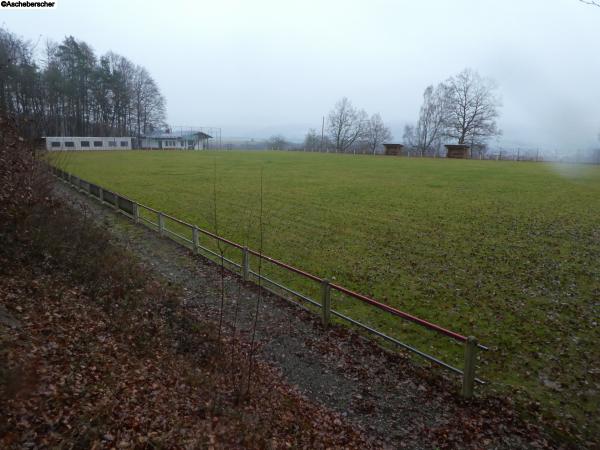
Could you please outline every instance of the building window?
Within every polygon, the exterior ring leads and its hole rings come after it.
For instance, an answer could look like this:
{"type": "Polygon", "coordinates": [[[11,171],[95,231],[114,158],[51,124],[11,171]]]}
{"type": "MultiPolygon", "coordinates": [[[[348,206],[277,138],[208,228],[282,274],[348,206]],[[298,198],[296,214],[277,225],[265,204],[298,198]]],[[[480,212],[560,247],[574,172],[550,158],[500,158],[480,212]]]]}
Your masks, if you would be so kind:
{"type": "Polygon", "coordinates": [[[64,145],[66,146],[64,147],[69,147],[73,148],[74,146],[74,142],[72,141],[65,141],[64,145]]]}
{"type": "Polygon", "coordinates": [[[103,142],[101,141],[94,141],[94,147],[101,147],[103,146],[103,142]]]}
{"type": "Polygon", "coordinates": [[[108,141],[108,146],[111,147],[116,147],[116,141],[108,141]]]}
{"type": "Polygon", "coordinates": [[[51,147],[54,148],[60,147],[61,145],[61,143],[57,141],[52,141],[51,143],[51,147]]]}
{"type": "Polygon", "coordinates": [[[120,144],[121,147],[128,147],[129,145],[128,141],[121,141],[120,144]]]}
{"type": "Polygon", "coordinates": [[[80,144],[81,147],[90,147],[90,142],[88,141],[81,141],[80,144]]]}

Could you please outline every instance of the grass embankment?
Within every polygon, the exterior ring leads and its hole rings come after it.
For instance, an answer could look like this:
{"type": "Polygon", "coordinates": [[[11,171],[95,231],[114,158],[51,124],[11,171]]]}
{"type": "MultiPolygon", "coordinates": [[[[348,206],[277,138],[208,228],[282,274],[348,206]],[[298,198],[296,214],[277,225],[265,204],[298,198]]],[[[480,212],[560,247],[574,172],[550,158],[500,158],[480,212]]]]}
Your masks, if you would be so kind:
{"type": "MultiPolygon", "coordinates": [[[[67,170],[185,220],[215,231],[213,188],[216,165],[217,231],[222,235],[255,248],[259,245],[258,217],[261,168],[263,172],[264,252],[463,334],[476,336],[493,349],[482,357],[479,374],[494,382],[493,387],[524,390],[548,410],[589,436],[600,432],[597,418],[599,399],[598,299],[600,295],[600,167],[482,161],[412,159],[273,152],[84,152],[58,156],[57,162],[67,170]]],[[[459,365],[461,365],[462,347],[346,298],[334,297],[334,307],[459,365]]],[[[263,268],[267,273],[317,296],[318,287],[276,269],[263,268]]],[[[229,250],[226,255],[238,260],[239,254],[229,250]]]]}

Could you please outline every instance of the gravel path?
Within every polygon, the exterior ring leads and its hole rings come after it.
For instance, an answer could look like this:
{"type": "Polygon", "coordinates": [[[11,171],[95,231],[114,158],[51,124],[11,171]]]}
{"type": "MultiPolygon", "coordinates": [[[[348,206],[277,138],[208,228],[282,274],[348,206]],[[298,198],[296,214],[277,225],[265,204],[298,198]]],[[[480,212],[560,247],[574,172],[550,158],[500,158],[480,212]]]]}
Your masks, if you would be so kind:
{"type": "MultiPolygon", "coordinates": [[[[459,380],[418,364],[403,353],[389,352],[345,327],[334,326],[325,331],[316,316],[272,294],[264,293],[260,306],[256,334],[259,356],[280,370],[287,381],[309,398],[339,412],[387,448],[542,448],[550,446],[548,439],[537,427],[520,420],[507,400],[494,398],[479,399],[467,403],[458,397],[459,380]]],[[[113,234],[116,243],[132,250],[143,264],[152,268],[159,277],[181,287],[188,308],[208,319],[218,323],[221,297],[221,268],[204,257],[194,255],[187,249],[141,225],[134,224],[127,218],[57,181],[57,193],[75,204],[113,234]]],[[[237,335],[244,339],[251,339],[254,314],[258,297],[258,287],[242,281],[238,275],[224,271],[225,299],[223,313],[224,333],[233,333],[233,317],[237,335]]]]}

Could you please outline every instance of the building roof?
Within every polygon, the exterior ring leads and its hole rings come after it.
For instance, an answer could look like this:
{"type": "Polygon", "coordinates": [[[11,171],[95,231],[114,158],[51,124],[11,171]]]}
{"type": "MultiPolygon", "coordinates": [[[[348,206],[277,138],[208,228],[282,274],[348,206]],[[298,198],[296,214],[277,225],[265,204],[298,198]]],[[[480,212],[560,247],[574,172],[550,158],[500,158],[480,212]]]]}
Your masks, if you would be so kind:
{"type": "Polygon", "coordinates": [[[57,140],[80,139],[93,140],[108,139],[113,140],[132,139],[128,136],[42,136],[41,139],[52,139],[57,140]]]}
{"type": "Polygon", "coordinates": [[[212,138],[212,136],[202,132],[187,131],[183,130],[178,131],[170,132],[169,133],[160,131],[153,132],[142,136],[143,138],[158,139],[191,139],[195,138],[204,139],[212,138]]]}

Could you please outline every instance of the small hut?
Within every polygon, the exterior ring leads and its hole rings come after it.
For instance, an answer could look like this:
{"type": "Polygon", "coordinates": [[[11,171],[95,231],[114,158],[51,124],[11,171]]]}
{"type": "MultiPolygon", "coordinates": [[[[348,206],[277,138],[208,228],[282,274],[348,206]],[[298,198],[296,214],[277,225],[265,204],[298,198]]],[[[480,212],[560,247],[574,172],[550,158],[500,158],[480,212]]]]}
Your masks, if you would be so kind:
{"type": "Polygon", "coordinates": [[[402,149],[405,145],[394,143],[385,143],[383,144],[384,148],[384,151],[385,155],[393,155],[398,156],[402,154],[402,149]]]}
{"type": "Polygon", "coordinates": [[[464,159],[469,159],[469,146],[462,144],[446,144],[445,146],[447,150],[447,158],[464,159]]]}

